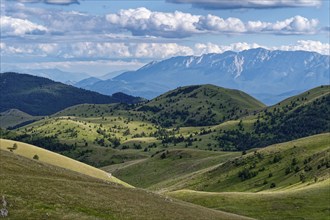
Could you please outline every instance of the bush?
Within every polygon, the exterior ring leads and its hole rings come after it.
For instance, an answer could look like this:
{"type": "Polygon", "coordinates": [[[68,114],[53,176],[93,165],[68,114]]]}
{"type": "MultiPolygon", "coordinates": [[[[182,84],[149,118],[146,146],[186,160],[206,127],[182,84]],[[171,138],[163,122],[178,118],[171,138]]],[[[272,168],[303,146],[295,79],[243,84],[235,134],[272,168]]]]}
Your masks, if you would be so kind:
{"type": "Polygon", "coordinates": [[[6,148],[12,152],[18,148],[18,147],[17,143],[14,143],[12,147],[11,147],[6,148]]]}
{"type": "Polygon", "coordinates": [[[166,154],[167,153],[163,152],[160,157],[161,159],[165,159],[166,158],[166,154]]]}
{"type": "Polygon", "coordinates": [[[276,184],[275,183],[271,183],[270,188],[275,188],[276,186],[276,184]]]}
{"type": "Polygon", "coordinates": [[[252,171],[247,168],[244,169],[238,173],[238,177],[243,181],[249,179],[250,179],[258,175],[258,172],[256,171],[252,171]]]}
{"type": "Polygon", "coordinates": [[[33,156],[34,161],[35,160],[39,160],[39,156],[37,154],[33,156]]]}

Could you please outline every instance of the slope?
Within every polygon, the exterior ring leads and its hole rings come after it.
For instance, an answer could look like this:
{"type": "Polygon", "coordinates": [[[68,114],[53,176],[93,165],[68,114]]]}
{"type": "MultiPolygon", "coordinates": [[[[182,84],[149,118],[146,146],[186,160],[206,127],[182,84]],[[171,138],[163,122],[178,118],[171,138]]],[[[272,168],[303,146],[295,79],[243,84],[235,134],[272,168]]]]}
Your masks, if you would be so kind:
{"type": "Polygon", "coordinates": [[[270,146],[265,148],[252,150],[247,154],[237,158],[229,160],[206,172],[201,173],[168,188],[169,190],[184,189],[190,189],[199,191],[228,192],[256,192],[268,190],[276,191],[296,186],[302,186],[324,180],[329,178],[330,159],[329,156],[330,149],[329,142],[329,133],[325,133],[270,146]]]}
{"type": "Polygon", "coordinates": [[[248,219],[241,216],[213,210],[175,200],[138,189],[126,188],[83,175],[75,172],[46,164],[35,160],[24,158],[10,152],[0,150],[0,165],[1,169],[0,176],[0,193],[6,200],[9,213],[9,219],[103,219],[193,219],[248,219]]]}
{"type": "Polygon", "coordinates": [[[58,154],[35,146],[21,142],[11,141],[13,140],[0,139],[0,150],[10,151],[18,155],[31,159],[35,159],[41,162],[60,167],[86,175],[96,178],[120,184],[124,186],[132,187],[130,185],[103,171],[93,167],[58,154]]]}
{"type": "Polygon", "coordinates": [[[176,126],[201,126],[218,124],[227,120],[236,119],[241,116],[246,115],[254,111],[265,107],[264,105],[252,97],[243,92],[236,90],[227,89],[211,85],[197,85],[195,86],[180,87],[174,90],[168,92],[154,99],[137,109],[139,111],[149,112],[154,113],[151,120],[155,123],[165,127],[176,126]]]}
{"type": "MultiPolygon", "coordinates": [[[[32,115],[47,115],[52,114],[67,107],[84,103],[94,103],[96,104],[122,102],[121,95],[116,97],[112,97],[81,89],[70,86],[44,78],[24,74],[10,73],[0,73],[0,91],[7,91],[1,95],[0,106],[0,112],[12,109],[18,109],[32,115]]],[[[128,97],[124,97],[124,101],[130,103],[134,103],[139,101],[139,98],[131,97],[129,100],[128,97]]]]}
{"type": "Polygon", "coordinates": [[[15,129],[17,125],[17,127],[25,125],[33,122],[40,119],[40,117],[30,115],[17,109],[10,109],[6,111],[1,113],[0,114],[0,127],[2,128],[15,129]]]}
{"type": "Polygon", "coordinates": [[[330,182],[329,179],[306,187],[274,192],[247,193],[227,192],[220,193],[208,192],[203,192],[188,190],[183,190],[167,193],[172,197],[213,209],[225,211],[239,214],[263,220],[294,219],[304,219],[308,220],[321,219],[328,219],[329,217],[330,182]]]}
{"type": "Polygon", "coordinates": [[[101,169],[112,172],[116,176],[133,185],[139,187],[153,189],[158,189],[158,190],[166,185],[168,181],[173,181],[187,175],[194,173],[199,170],[213,166],[226,161],[239,155],[241,155],[237,152],[213,152],[189,149],[170,149],[166,150],[160,150],[154,154],[150,158],[126,165],[128,166],[119,167],[116,165],[112,165],[101,169]],[[115,169],[111,168],[115,166],[115,169]]]}

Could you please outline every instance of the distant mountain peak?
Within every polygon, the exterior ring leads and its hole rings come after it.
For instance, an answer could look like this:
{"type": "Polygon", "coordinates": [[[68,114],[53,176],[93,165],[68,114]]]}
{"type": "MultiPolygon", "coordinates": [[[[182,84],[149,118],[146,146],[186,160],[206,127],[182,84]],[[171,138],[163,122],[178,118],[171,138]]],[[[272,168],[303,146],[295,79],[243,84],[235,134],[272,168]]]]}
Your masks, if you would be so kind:
{"type": "Polygon", "coordinates": [[[281,94],[292,91],[304,91],[316,87],[320,85],[329,83],[329,71],[330,61],[329,56],[319,54],[314,52],[302,51],[292,51],[270,50],[262,48],[255,48],[239,52],[229,51],[217,54],[217,53],[206,54],[199,56],[180,56],[174,57],[160,61],[152,62],[137,70],[124,73],[116,77],[107,85],[104,83],[97,83],[87,88],[107,94],[111,94],[117,91],[123,91],[129,94],[148,98],[152,98],[166,91],[182,86],[211,83],[220,86],[230,88],[239,89],[250,94],[259,94],[255,96],[265,103],[270,104],[274,104],[274,100],[279,101],[276,97],[281,94]],[[102,84],[102,88],[98,87],[102,84]]]}

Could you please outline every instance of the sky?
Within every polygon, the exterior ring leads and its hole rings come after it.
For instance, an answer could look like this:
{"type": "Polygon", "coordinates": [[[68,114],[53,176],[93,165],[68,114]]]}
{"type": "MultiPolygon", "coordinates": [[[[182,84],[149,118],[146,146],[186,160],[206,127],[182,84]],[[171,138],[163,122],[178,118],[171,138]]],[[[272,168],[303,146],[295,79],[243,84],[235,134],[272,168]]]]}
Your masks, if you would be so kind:
{"type": "Polygon", "coordinates": [[[137,69],[154,60],[160,60],[175,56],[186,56],[191,55],[198,56],[208,53],[221,53],[229,50],[238,51],[254,48],[261,47],[271,50],[303,50],[317,52],[326,55],[330,55],[330,5],[329,0],[149,0],[143,1],[125,0],[1,0],[1,40],[0,44],[1,54],[1,72],[8,71],[23,71],[28,72],[29,69],[50,69],[57,68],[64,71],[80,73],[84,72],[92,76],[99,76],[121,70],[132,70],[137,69]]]}

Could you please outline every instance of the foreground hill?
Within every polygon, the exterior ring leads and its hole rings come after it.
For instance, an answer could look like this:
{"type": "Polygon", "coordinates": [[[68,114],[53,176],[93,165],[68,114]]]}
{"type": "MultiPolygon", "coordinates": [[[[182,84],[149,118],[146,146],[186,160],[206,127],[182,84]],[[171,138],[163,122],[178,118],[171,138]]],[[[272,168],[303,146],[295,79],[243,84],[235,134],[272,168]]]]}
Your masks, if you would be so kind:
{"type": "Polygon", "coordinates": [[[302,186],[325,180],[329,178],[330,159],[329,156],[330,149],[329,142],[329,132],[324,134],[316,135],[296,140],[269,146],[261,149],[256,149],[238,158],[232,159],[212,169],[194,176],[170,187],[171,189],[175,189],[176,187],[201,191],[205,191],[222,192],[226,191],[247,192],[253,192],[266,191],[270,190],[275,191],[286,189],[296,186],[302,186]]]}
{"type": "Polygon", "coordinates": [[[0,149],[4,151],[10,151],[16,154],[30,159],[34,159],[47,164],[63,168],[82,174],[86,175],[103,180],[120,184],[124,186],[132,187],[126,183],[103,171],[88,165],[58,154],[35,146],[28,144],[20,142],[9,140],[4,139],[0,139],[0,149]]]}
{"type": "Polygon", "coordinates": [[[227,211],[263,220],[296,219],[304,219],[308,220],[323,219],[329,219],[330,179],[302,188],[296,188],[289,190],[274,192],[245,193],[229,192],[222,192],[218,193],[210,192],[205,192],[189,190],[183,190],[167,193],[172,197],[217,210],[227,211]]]}
{"type": "Polygon", "coordinates": [[[165,127],[178,126],[201,126],[218,124],[231,119],[235,119],[254,111],[265,107],[265,105],[242,91],[227,89],[211,85],[199,85],[197,86],[191,86],[181,87],[166,93],[154,99],[136,110],[138,111],[153,112],[152,121],[165,127]]]}
{"type": "Polygon", "coordinates": [[[199,56],[179,56],[157,62],[152,62],[137,70],[124,73],[110,80],[89,85],[89,89],[105,94],[111,94],[115,91],[121,91],[131,95],[136,95],[151,99],[169,90],[182,86],[211,83],[223,87],[239,89],[252,95],[267,104],[273,104],[289,96],[312,88],[321,85],[329,83],[329,74],[330,60],[328,56],[306,51],[272,51],[260,48],[238,52],[228,51],[221,54],[206,54],[199,56]]]}
{"type": "Polygon", "coordinates": [[[255,149],[243,156],[234,153],[214,152],[199,152],[195,150],[177,150],[171,149],[161,152],[153,157],[127,166],[118,167],[114,170],[110,166],[103,169],[113,172],[115,175],[129,183],[142,187],[164,191],[169,191],[181,189],[189,189],[201,191],[213,191],[218,192],[229,191],[233,191],[237,192],[242,191],[254,192],[271,190],[280,190],[293,186],[310,184],[327,179],[330,166],[330,161],[329,154],[330,150],[329,141],[329,133],[326,133],[275,145],[270,146],[260,149],[255,149]]]}
{"type": "Polygon", "coordinates": [[[0,150],[1,182],[0,180],[1,195],[5,198],[10,219],[114,219],[187,219],[249,219],[242,216],[214,210],[191,204],[186,203],[163,196],[137,189],[127,188],[120,186],[65,169],[50,165],[36,160],[25,158],[11,152],[0,150]]]}
{"type": "Polygon", "coordinates": [[[116,176],[122,177],[124,181],[126,181],[135,186],[144,188],[161,190],[169,182],[179,182],[186,177],[191,176],[197,172],[212,167],[228,160],[239,156],[240,152],[218,152],[189,149],[169,149],[167,150],[162,150],[156,153],[150,158],[142,160],[137,160],[136,162],[132,162],[104,167],[102,169],[112,173],[116,176]]]}
{"type": "Polygon", "coordinates": [[[0,108],[0,112],[1,112],[11,109],[18,109],[32,115],[50,115],[67,107],[79,104],[88,103],[96,104],[109,103],[117,103],[121,102],[130,103],[135,103],[141,101],[140,99],[130,96],[119,95],[109,96],[98,94],[98,93],[76,88],[72,86],[67,85],[44,78],[25,74],[9,73],[0,73],[0,91],[7,91],[1,95],[0,108]]]}

